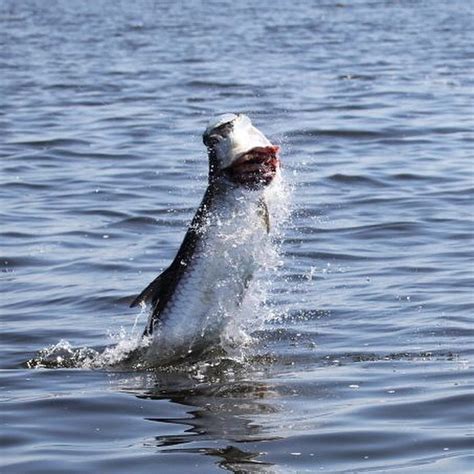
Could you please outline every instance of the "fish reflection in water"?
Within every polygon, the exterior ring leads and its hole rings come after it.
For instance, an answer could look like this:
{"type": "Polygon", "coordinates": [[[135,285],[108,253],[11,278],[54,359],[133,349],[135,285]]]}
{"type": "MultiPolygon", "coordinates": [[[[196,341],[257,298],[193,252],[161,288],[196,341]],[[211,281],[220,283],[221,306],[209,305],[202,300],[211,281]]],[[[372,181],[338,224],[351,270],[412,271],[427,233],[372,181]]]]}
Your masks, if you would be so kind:
{"type": "Polygon", "coordinates": [[[162,452],[199,454],[218,457],[217,466],[232,472],[244,472],[271,473],[280,472],[280,468],[259,459],[263,453],[257,443],[281,439],[281,433],[274,433],[266,427],[266,418],[271,419],[279,414],[280,408],[278,402],[279,394],[276,386],[261,382],[250,380],[242,374],[236,375],[233,370],[222,373],[213,370],[212,374],[206,373],[206,381],[198,382],[202,376],[188,373],[164,372],[136,376],[125,380],[118,381],[119,390],[135,395],[138,399],[157,400],[165,400],[186,407],[186,416],[174,418],[164,417],[150,417],[145,419],[152,422],[187,426],[183,434],[171,435],[160,435],[144,443],[148,446],[155,446],[162,452]],[[137,394],[137,386],[141,388],[137,394]]]}

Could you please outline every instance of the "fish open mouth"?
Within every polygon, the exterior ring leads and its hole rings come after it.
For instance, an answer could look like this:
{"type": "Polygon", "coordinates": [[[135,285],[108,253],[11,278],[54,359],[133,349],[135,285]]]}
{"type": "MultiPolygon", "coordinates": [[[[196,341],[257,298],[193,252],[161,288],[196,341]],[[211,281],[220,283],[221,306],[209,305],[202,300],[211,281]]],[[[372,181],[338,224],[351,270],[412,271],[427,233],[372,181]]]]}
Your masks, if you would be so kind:
{"type": "Polygon", "coordinates": [[[270,184],[277,172],[280,165],[280,161],[278,157],[279,146],[270,145],[263,147],[255,147],[237,158],[231,165],[223,170],[228,179],[235,183],[239,184],[251,189],[255,189],[270,184]]]}

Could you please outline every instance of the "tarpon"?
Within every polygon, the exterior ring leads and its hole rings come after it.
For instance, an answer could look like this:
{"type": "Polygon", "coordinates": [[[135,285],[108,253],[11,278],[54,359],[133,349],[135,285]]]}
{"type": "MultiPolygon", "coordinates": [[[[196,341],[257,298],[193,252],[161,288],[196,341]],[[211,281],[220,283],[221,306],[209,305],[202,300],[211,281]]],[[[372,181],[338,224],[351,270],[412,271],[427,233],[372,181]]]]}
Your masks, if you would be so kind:
{"type": "Polygon", "coordinates": [[[145,303],[151,306],[150,315],[143,335],[152,338],[148,350],[149,355],[165,360],[179,359],[200,351],[219,342],[219,337],[234,313],[239,310],[242,300],[255,272],[261,266],[261,247],[268,244],[270,225],[268,202],[269,191],[279,178],[280,172],[279,147],[274,145],[253,125],[248,117],[242,114],[224,114],[211,121],[203,134],[203,142],[207,149],[209,161],[208,185],[201,203],[189,227],[176,256],[170,266],[154,280],[136,297],[131,306],[145,303]]]}

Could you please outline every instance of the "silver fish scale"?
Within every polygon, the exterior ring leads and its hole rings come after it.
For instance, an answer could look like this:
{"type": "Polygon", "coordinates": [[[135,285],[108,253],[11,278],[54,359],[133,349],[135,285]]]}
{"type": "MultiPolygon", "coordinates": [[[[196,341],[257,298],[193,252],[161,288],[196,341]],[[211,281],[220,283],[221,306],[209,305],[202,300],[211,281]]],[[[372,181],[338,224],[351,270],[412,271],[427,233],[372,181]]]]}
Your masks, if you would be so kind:
{"type": "Polygon", "coordinates": [[[178,347],[181,352],[190,351],[219,334],[228,320],[239,308],[247,284],[258,265],[258,256],[268,239],[258,208],[258,199],[262,194],[237,191],[227,194],[221,199],[217,199],[202,229],[202,236],[196,246],[193,258],[184,272],[172,296],[161,314],[152,345],[163,354],[167,351],[174,352],[178,347]]]}

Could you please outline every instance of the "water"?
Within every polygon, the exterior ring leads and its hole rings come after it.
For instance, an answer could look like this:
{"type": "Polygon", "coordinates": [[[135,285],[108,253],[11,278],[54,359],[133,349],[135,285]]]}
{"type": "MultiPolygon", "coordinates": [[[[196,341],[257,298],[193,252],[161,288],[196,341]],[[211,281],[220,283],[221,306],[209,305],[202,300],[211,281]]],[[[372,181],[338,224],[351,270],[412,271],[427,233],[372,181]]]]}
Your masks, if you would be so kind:
{"type": "Polygon", "coordinates": [[[201,2],[23,1],[3,0],[0,4],[1,251],[1,302],[2,472],[233,472],[470,472],[473,464],[473,291],[473,216],[472,107],[473,93],[472,2],[384,1],[322,2],[201,2]],[[86,362],[108,347],[108,364],[135,345],[147,316],[128,308],[128,301],[171,261],[205,188],[207,165],[200,135],[212,114],[242,110],[283,149],[286,180],[294,188],[292,210],[281,244],[282,268],[266,276],[271,282],[265,313],[274,314],[252,337],[257,341],[236,358],[213,357],[176,369],[149,371],[120,367],[88,367],[86,362]],[[25,362],[38,357],[39,350],[64,359],[49,362],[56,368],[27,369],[25,362]],[[75,368],[57,368],[72,355],[75,368]]]}

